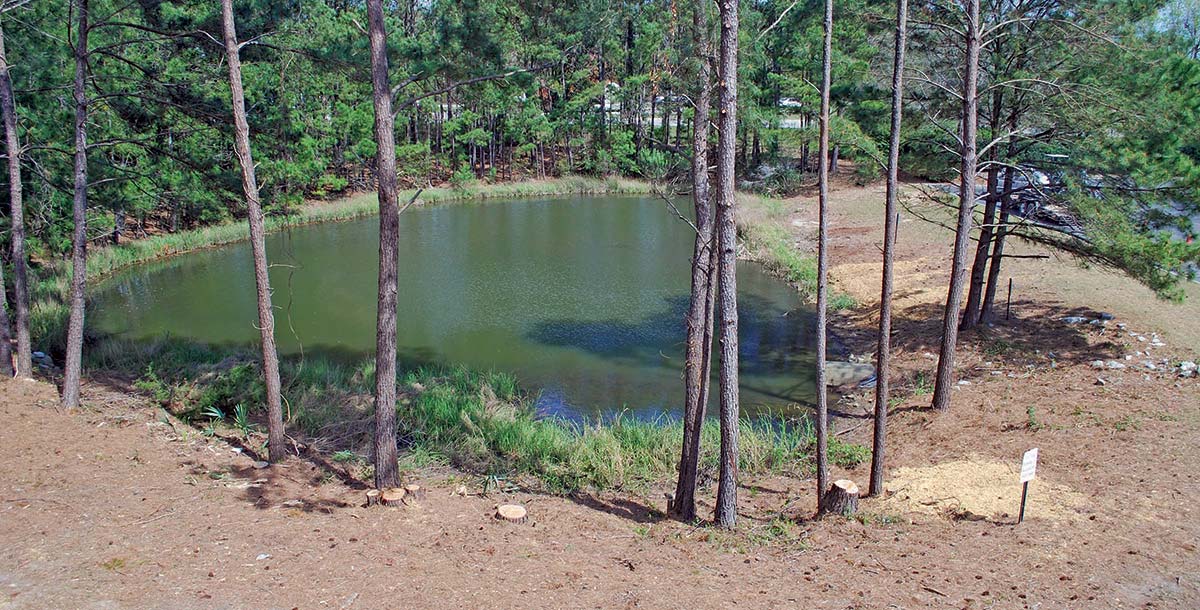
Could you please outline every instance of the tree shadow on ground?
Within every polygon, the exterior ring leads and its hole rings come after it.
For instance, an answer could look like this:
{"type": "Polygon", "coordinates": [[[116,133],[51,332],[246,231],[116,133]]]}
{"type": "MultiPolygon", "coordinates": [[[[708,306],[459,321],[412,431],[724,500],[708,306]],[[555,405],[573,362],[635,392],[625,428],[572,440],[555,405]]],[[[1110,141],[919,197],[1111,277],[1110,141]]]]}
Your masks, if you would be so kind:
{"type": "MultiPolygon", "coordinates": [[[[1013,316],[1004,320],[1003,312],[992,324],[960,330],[957,351],[961,353],[971,351],[988,360],[1025,364],[1033,360],[1078,364],[1118,356],[1121,348],[1114,342],[1118,332],[1113,322],[1092,324],[1091,320],[1102,320],[1102,312],[1086,307],[1066,308],[1053,303],[1033,300],[1021,300],[1013,303],[1013,316]],[[1084,318],[1082,323],[1068,323],[1064,318],[1084,318]],[[1100,335],[1100,341],[1094,341],[1095,335],[1100,335]]],[[[939,303],[926,303],[897,311],[893,321],[892,347],[898,352],[929,353],[936,355],[940,349],[944,306],[939,303]]],[[[874,354],[877,337],[878,309],[868,309],[844,314],[847,330],[844,335],[858,353],[874,354]]]]}
{"type": "Polygon", "coordinates": [[[606,513],[627,520],[642,524],[652,524],[664,521],[669,518],[664,512],[652,507],[627,498],[613,498],[609,500],[603,499],[596,495],[582,492],[578,492],[565,497],[581,506],[597,511],[606,513]]]}
{"type": "Polygon", "coordinates": [[[264,468],[246,467],[233,468],[229,471],[236,477],[251,481],[240,493],[241,498],[256,508],[263,510],[280,507],[308,512],[330,513],[339,508],[347,508],[354,505],[339,499],[315,496],[311,492],[322,486],[329,471],[302,460],[291,460],[264,468]]]}

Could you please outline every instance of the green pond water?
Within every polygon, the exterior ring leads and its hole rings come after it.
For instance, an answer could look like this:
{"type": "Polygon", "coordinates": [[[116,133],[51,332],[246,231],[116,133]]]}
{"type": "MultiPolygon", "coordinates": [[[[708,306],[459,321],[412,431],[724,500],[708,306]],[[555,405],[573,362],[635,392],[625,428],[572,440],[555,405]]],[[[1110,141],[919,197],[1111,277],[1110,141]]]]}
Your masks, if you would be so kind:
{"type": "MultiPolygon", "coordinates": [[[[399,352],[402,366],[439,363],[513,372],[524,388],[539,393],[538,406],[544,412],[573,418],[627,411],[639,417],[677,414],[682,398],[683,316],[687,306],[692,230],[657,199],[632,197],[577,197],[411,208],[401,216],[399,272],[399,352]]],[[[286,356],[317,354],[354,362],[373,355],[377,274],[378,219],[305,226],[267,237],[280,350],[286,356]]],[[[100,334],[141,341],[164,338],[233,347],[255,346],[258,338],[251,255],[247,243],[194,253],[133,268],[101,284],[90,299],[89,325],[100,334]]],[[[749,415],[813,402],[812,316],[791,288],[747,262],[738,266],[742,404],[749,415]]]]}

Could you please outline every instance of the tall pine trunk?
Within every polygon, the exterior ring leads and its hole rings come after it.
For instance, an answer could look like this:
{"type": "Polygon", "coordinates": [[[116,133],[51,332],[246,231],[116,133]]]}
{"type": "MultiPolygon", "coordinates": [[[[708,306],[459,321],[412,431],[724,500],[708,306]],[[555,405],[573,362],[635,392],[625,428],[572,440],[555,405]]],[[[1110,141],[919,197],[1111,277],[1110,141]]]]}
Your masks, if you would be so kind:
{"type": "Polygon", "coordinates": [[[371,75],[375,116],[374,126],[377,145],[376,172],[380,218],[379,223],[379,266],[377,312],[375,412],[374,417],[374,453],[375,484],[377,488],[397,487],[400,482],[398,470],[396,437],[397,319],[399,212],[392,106],[388,81],[387,37],[385,27],[382,0],[367,0],[371,63],[371,75]]]}
{"type": "MultiPolygon", "coordinates": [[[[735,528],[737,516],[738,444],[739,422],[738,327],[736,265],[737,248],[735,182],[735,160],[737,141],[737,122],[738,2],[734,0],[719,0],[721,27],[719,68],[720,72],[719,126],[716,179],[717,195],[716,227],[718,244],[718,270],[721,356],[720,369],[720,424],[721,436],[719,481],[715,520],[718,527],[735,528]]],[[[704,117],[697,117],[698,124],[704,117]]]]}
{"type": "Polygon", "coordinates": [[[27,274],[27,256],[25,250],[25,232],[20,159],[21,152],[16,125],[15,100],[5,52],[3,30],[0,26],[0,112],[4,125],[10,198],[11,246],[13,277],[15,330],[17,347],[16,370],[17,377],[32,378],[31,343],[29,325],[29,296],[27,274]]]}
{"type": "Polygon", "coordinates": [[[829,133],[833,10],[833,0],[824,0],[823,74],[822,78],[819,126],[818,179],[819,190],[818,207],[818,239],[816,337],[816,377],[817,419],[816,423],[817,511],[822,512],[824,495],[828,482],[827,448],[828,440],[828,418],[826,376],[827,331],[828,211],[830,159],[829,133]]]}
{"type": "Polygon", "coordinates": [[[889,403],[889,384],[891,353],[891,340],[894,255],[898,222],[897,204],[899,183],[898,179],[903,101],[903,81],[907,36],[907,0],[897,0],[892,92],[891,125],[885,203],[885,224],[879,329],[876,364],[877,373],[871,470],[868,495],[873,496],[883,492],[886,428],[889,403]]]}
{"type": "Polygon", "coordinates": [[[951,276],[943,319],[943,331],[932,406],[940,410],[948,409],[953,385],[955,353],[959,327],[959,319],[966,268],[965,261],[968,250],[975,199],[975,177],[977,166],[977,87],[980,50],[980,0],[965,0],[966,17],[964,71],[962,94],[961,153],[959,207],[951,276]]]}
{"type": "Polygon", "coordinates": [[[691,287],[687,325],[685,365],[685,399],[683,441],[673,511],[683,521],[695,520],[695,494],[700,444],[700,435],[706,410],[710,381],[711,344],[713,324],[712,299],[714,271],[713,221],[708,172],[708,118],[711,108],[711,73],[709,59],[708,23],[705,2],[697,0],[693,5],[693,21],[698,70],[695,113],[699,119],[693,134],[691,172],[696,231],[691,270],[691,287]]]}
{"type": "Polygon", "coordinates": [[[86,215],[88,182],[86,124],[88,111],[86,95],[87,45],[89,29],[88,0],[76,0],[77,16],[77,32],[74,51],[75,65],[73,91],[75,106],[75,126],[74,173],[72,272],[69,302],[69,316],[61,402],[65,408],[76,408],[80,405],[86,274],[86,215]]]}
{"type": "Polygon", "coordinates": [[[264,221],[250,143],[249,130],[245,106],[240,59],[240,46],[238,42],[231,0],[221,0],[223,36],[228,66],[234,124],[235,151],[241,170],[243,191],[246,202],[256,288],[257,304],[268,415],[268,453],[270,462],[277,462],[286,456],[284,427],[281,404],[281,389],[279,367],[274,331],[274,321],[268,263],[266,254],[264,221]]]}

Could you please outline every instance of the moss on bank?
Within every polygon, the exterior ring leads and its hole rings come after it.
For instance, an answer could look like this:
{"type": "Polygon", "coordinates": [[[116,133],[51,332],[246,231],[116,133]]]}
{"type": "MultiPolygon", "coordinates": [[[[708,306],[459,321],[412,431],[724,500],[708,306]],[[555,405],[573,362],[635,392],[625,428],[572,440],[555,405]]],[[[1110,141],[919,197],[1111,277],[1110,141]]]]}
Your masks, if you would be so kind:
{"type": "MultiPolygon", "coordinates": [[[[631,488],[673,478],[683,429],[678,421],[664,419],[649,421],[619,415],[599,421],[569,421],[538,416],[535,398],[521,393],[511,375],[419,363],[404,374],[397,414],[408,464],[444,463],[486,475],[533,477],[550,490],[631,488]]],[[[148,345],[109,339],[89,345],[85,355],[88,369],[138,376],[136,386],[183,419],[202,424],[253,411],[264,402],[256,354],[247,348],[219,348],[166,339],[148,345]]],[[[281,369],[288,424],[319,448],[344,455],[365,455],[369,448],[374,361],[350,365],[311,356],[307,360],[284,358],[281,369]]],[[[745,475],[809,473],[814,438],[807,420],[746,420],[741,423],[740,469],[745,475]]],[[[88,264],[89,280],[96,281],[128,267],[159,258],[247,239],[246,224],[239,222],[154,237],[91,251],[88,264]]],[[[423,203],[579,194],[650,194],[651,184],[627,180],[571,177],[552,181],[426,190],[420,194],[423,203]]],[[[794,247],[776,212],[765,217],[749,214],[740,229],[761,263],[805,292],[815,278],[815,265],[794,247]]],[[[33,330],[41,350],[60,345],[65,326],[69,270],[63,264],[41,267],[33,297],[33,330]]],[[[268,230],[319,222],[352,219],[376,214],[377,202],[373,193],[330,204],[314,204],[293,215],[268,219],[268,230]]],[[[716,478],[719,435],[715,422],[708,422],[702,432],[706,450],[701,456],[701,480],[716,478]]],[[[866,458],[865,448],[832,440],[831,456],[835,464],[853,466],[866,458]]],[[[782,211],[782,201],[747,197],[747,205],[782,211]]],[[[247,432],[244,416],[236,418],[243,433],[247,432]]]]}

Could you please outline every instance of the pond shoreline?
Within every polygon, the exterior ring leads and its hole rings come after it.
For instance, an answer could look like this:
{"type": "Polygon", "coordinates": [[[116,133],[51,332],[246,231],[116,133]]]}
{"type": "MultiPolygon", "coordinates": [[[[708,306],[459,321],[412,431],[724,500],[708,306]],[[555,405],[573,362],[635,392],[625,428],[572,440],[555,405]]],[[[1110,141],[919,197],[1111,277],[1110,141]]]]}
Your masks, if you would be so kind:
{"type": "MultiPolygon", "coordinates": [[[[664,420],[636,421],[620,417],[578,423],[537,416],[532,396],[516,390],[517,380],[451,366],[411,371],[399,383],[405,397],[396,407],[405,425],[408,467],[440,462],[467,471],[507,472],[536,479],[548,490],[563,491],[641,486],[674,476],[674,449],[681,433],[677,423],[664,420]]],[[[146,345],[118,340],[96,343],[85,355],[90,373],[127,378],[140,393],[155,397],[164,409],[196,425],[213,424],[213,412],[229,416],[239,404],[249,406],[254,420],[262,391],[254,350],[212,348],[168,338],[146,345]]],[[[359,433],[330,432],[351,425],[362,427],[364,410],[369,411],[373,361],[346,367],[311,357],[305,359],[285,358],[283,364],[290,425],[303,438],[342,451],[365,452],[369,438],[359,433]]],[[[89,285],[135,265],[244,241],[249,231],[240,221],[95,250],[89,258],[89,285]]],[[[649,182],[571,177],[552,181],[481,186],[464,190],[432,189],[421,193],[421,205],[501,199],[585,195],[652,195],[656,189],[649,182]]],[[[811,469],[812,430],[743,420],[746,450],[743,465],[747,472],[804,475],[811,469]]],[[[274,232],[305,225],[359,219],[377,214],[377,201],[371,192],[327,204],[311,203],[295,215],[268,219],[268,230],[274,232]]],[[[65,272],[57,272],[57,290],[41,291],[37,310],[43,315],[38,339],[60,337],[65,324],[65,272]]],[[[780,247],[751,252],[749,257],[805,295],[802,278],[788,272],[805,254],[780,247]],[[770,254],[787,253],[789,260],[770,260],[770,254]]],[[[748,224],[739,227],[746,238],[778,223],[778,215],[757,213],[760,207],[770,210],[779,206],[775,201],[739,193],[748,224]]],[[[836,461],[849,467],[864,459],[861,447],[835,442],[836,461]]],[[[400,196],[405,203],[415,191],[407,191],[400,196]]]]}

